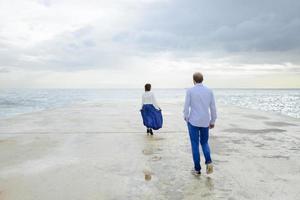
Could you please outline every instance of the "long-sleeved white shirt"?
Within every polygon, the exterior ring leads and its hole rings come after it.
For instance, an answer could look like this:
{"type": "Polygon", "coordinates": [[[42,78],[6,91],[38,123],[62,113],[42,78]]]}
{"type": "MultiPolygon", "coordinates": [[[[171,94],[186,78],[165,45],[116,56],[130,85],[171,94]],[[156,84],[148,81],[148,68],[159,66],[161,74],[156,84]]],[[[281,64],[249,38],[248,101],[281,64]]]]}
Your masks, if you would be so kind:
{"type": "Polygon", "coordinates": [[[156,109],[160,109],[160,108],[157,103],[156,99],[153,92],[149,91],[145,91],[147,92],[143,93],[142,98],[142,107],[145,104],[153,104],[153,105],[156,109]]]}
{"type": "Polygon", "coordinates": [[[186,95],[184,109],[184,119],[188,122],[190,122],[193,126],[202,127],[208,127],[210,123],[211,124],[214,124],[217,117],[215,101],[213,93],[211,90],[202,84],[196,84],[195,86],[187,90],[186,95]]]}

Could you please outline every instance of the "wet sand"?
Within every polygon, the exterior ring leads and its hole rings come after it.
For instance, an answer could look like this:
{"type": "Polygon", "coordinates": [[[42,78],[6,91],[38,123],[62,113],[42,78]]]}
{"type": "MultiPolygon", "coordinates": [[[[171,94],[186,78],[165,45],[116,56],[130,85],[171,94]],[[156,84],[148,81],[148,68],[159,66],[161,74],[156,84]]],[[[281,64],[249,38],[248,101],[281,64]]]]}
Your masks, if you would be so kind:
{"type": "MultiPolygon", "coordinates": [[[[119,104],[105,103],[103,104],[85,104],[21,115],[12,118],[0,120],[0,200],[27,200],[106,199],[226,199],[234,200],[249,199],[300,199],[300,120],[270,113],[225,106],[219,106],[216,128],[211,131],[210,140],[212,155],[215,167],[214,174],[206,175],[203,169],[201,177],[195,177],[189,173],[193,167],[190,146],[185,123],[182,119],[182,103],[163,103],[164,128],[156,132],[154,136],[147,136],[138,111],[140,109],[133,103],[123,103],[119,104]]],[[[204,161],[201,156],[202,168],[204,161]]]]}

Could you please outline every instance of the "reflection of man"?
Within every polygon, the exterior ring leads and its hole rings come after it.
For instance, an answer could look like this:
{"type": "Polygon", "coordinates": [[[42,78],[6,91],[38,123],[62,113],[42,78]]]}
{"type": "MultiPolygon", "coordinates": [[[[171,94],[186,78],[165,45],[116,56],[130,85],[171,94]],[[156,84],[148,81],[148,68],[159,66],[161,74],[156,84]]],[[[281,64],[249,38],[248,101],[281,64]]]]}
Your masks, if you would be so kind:
{"type": "Polygon", "coordinates": [[[193,74],[194,87],[187,90],[185,101],[184,110],[184,118],[187,123],[189,132],[193,156],[194,166],[193,174],[197,175],[201,175],[200,155],[199,150],[199,142],[200,142],[205,159],[206,169],[207,174],[213,173],[213,168],[208,141],[209,137],[209,129],[214,128],[215,121],[217,116],[215,102],[213,92],[208,88],[202,84],[203,80],[203,75],[198,72],[193,74]]]}

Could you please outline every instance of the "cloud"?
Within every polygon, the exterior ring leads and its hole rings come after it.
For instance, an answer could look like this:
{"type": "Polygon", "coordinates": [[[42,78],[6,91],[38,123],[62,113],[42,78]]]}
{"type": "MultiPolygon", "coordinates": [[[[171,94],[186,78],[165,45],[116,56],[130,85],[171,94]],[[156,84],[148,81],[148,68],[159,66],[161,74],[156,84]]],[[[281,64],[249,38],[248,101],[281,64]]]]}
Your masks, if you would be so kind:
{"type": "Polygon", "coordinates": [[[9,69],[4,68],[0,68],[0,73],[6,73],[10,72],[9,69]]]}
{"type": "Polygon", "coordinates": [[[261,64],[272,62],[277,57],[269,56],[271,51],[276,55],[279,51],[282,55],[278,62],[291,62],[299,64],[300,39],[298,35],[300,32],[300,13],[299,15],[300,3],[297,1],[250,1],[246,2],[238,1],[207,1],[195,0],[193,1],[174,1],[165,3],[159,6],[155,6],[147,10],[144,14],[140,23],[135,30],[131,30],[127,34],[122,33],[128,37],[123,37],[123,41],[129,43],[136,43],[142,49],[146,49],[154,51],[164,50],[174,52],[196,52],[200,53],[205,52],[222,52],[226,54],[225,56],[232,54],[245,58],[240,61],[247,60],[249,63],[248,51],[250,55],[257,52],[257,55],[264,53],[268,56],[262,55],[260,60],[261,64]]]}
{"type": "Polygon", "coordinates": [[[51,6],[52,2],[51,0],[38,0],[39,3],[44,6],[47,7],[51,6]]]}
{"type": "MultiPolygon", "coordinates": [[[[76,73],[87,71],[96,71],[107,74],[117,71],[128,76],[134,74],[142,79],[149,79],[145,72],[157,77],[157,82],[171,71],[180,75],[184,73],[191,73],[196,70],[203,70],[209,73],[219,74],[220,72],[236,74],[251,73],[300,73],[300,13],[300,2],[296,0],[257,0],[249,1],[229,0],[225,1],[207,0],[172,1],[166,0],[114,0],[110,1],[98,0],[91,0],[87,2],[78,0],[71,1],[63,0],[34,0],[30,1],[4,1],[0,6],[0,67],[12,73],[24,74],[29,73],[36,75],[32,76],[37,79],[38,75],[45,76],[44,72],[56,74],[76,73]]],[[[177,74],[173,79],[178,79],[177,74]]],[[[170,83],[175,82],[170,79],[170,83]]]]}

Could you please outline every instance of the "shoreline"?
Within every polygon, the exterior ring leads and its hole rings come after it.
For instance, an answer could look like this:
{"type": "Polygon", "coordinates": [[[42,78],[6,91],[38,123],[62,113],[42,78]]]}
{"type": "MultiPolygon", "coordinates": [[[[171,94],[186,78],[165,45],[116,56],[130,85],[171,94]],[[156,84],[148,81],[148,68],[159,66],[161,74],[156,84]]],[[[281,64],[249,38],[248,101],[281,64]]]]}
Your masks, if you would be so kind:
{"type": "MultiPolygon", "coordinates": [[[[47,108],[39,110],[15,114],[7,117],[0,117],[0,121],[9,119],[14,118],[20,117],[24,115],[29,115],[36,114],[49,111],[63,109],[66,107],[78,107],[86,105],[96,105],[105,104],[103,105],[111,104],[113,105],[117,103],[129,103],[129,104],[133,103],[137,105],[139,105],[139,100],[131,99],[133,100],[119,101],[112,102],[110,101],[104,101],[98,102],[100,101],[90,102],[79,102],[57,107],[47,108]]],[[[244,110],[255,111],[265,115],[277,115],[279,114],[280,116],[290,118],[291,120],[296,119],[296,120],[300,120],[300,118],[294,117],[287,114],[283,114],[283,113],[265,110],[256,109],[248,107],[244,107],[237,105],[220,103],[218,105],[217,103],[217,108],[222,107],[227,107],[238,108],[242,110],[244,110]]],[[[178,105],[183,106],[184,101],[174,101],[176,102],[161,101],[162,105],[174,104],[178,105]]]]}
{"type": "MultiPolygon", "coordinates": [[[[85,104],[27,114],[7,119],[0,119],[0,159],[5,162],[0,163],[0,199],[10,200],[49,199],[169,199],[251,199],[297,199],[300,195],[297,187],[300,183],[300,140],[299,119],[229,106],[219,106],[216,127],[210,134],[210,143],[215,170],[213,174],[208,176],[203,172],[200,178],[194,177],[189,172],[192,167],[192,158],[186,126],[182,118],[182,104],[178,103],[171,104],[162,103],[164,119],[164,128],[155,132],[153,137],[146,135],[137,106],[133,103],[126,103],[120,104],[85,104]]],[[[202,154],[201,162],[204,167],[202,154]]]]}

